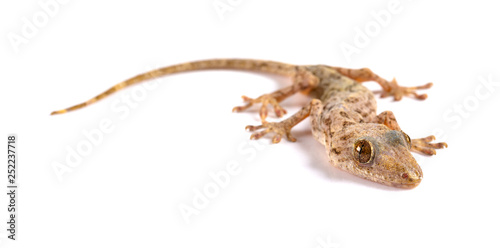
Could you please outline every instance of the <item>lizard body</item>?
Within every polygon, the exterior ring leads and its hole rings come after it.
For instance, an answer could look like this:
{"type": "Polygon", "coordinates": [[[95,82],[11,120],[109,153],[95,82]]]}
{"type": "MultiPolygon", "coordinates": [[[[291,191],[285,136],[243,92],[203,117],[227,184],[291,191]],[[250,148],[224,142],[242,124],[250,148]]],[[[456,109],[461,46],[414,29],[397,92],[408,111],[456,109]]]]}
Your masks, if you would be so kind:
{"type": "Polygon", "coordinates": [[[256,126],[246,126],[247,130],[254,131],[250,138],[257,139],[268,133],[275,133],[271,142],[278,143],[284,135],[289,141],[296,141],[290,132],[291,128],[306,118],[311,117],[312,132],[315,139],[324,145],[332,165],[360,177],[391,186],[403,188],[412,188],[418,185],[422,178],[422,171],[410,152],[418,152],[428,155],[435,155],[435,150],[447,147],[446,143],[430,143],[434,138],[433,136],[411,140],[408,135],[402,132],[392,112],[388,111],[376,115],[376,101],[373,93],[360,83],[367,81],[374,81],[381,85],[383,92],[381,97],[392,96],[398,101],[404,96],[411,96],[423,100],[427,96],[414,93],[418,89],[426,89],[432,87],[431,83],[422,86],[412,87],[400,87],[395,80],[387,81],[366,68],[360,69],[350,69],[320,65],[299,66],[271,61],[244,59],[213,59],[180,64],[157,69],[134,77],[118,84],[89,100],[66,109],[55,111],[51,114],[59,114],[78,109],[98,101],[123,88],[157,77],[181,72],[212,69],[227,69],[244,70],[269,73],[285,76],[292,79],[292,85],[254,99],[244,96],[247,105],[235,107],[233,111],[240,112],[256,104],[262,104],[259,113],[263,124],[256,126]],[[313,99],[295,114],[280,122],[267,122],[268,105],[273,106],[276,115],[281,118],[286,112],[278,103],[298,92],[309,94],[313,99]]]}

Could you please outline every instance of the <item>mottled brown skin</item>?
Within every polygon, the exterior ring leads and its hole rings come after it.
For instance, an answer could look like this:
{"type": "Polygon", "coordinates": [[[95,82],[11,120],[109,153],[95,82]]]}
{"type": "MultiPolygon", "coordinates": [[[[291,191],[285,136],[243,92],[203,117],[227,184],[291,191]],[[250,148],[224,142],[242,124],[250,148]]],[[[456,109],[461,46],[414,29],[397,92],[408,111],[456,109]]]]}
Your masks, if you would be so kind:
{"type": "Polygon", "coordinates": [[[311,117],[312,131],[314,137],[325,146],[331,165],[363,178],[391,186],[403,188],[412,188],[417,186],[422,178],[422,171],[410,152],[417,152],[427,155],[435,155],[435,150],[447,147],[447,143],[430,143],[435,136],[411,140],[400,128],[392,112],[388,110],[376,115],[376,101],[373,93],[360,84],[366,81],[376,81],[383,89],[382,97],[393,96],[397,102],[404,96],[412,96],[423,101],[428,95],[418,95],[415,90],[431,88],[432,84],[414,87],[401,87],[394,79],[390,82],[380,77],[367,68],[359,69],[349,69],[323,65],[299,66],[271,61],[244,59],[215,59],[186,63],[157,69],[137,76],[116,85],[86,102],[61,110],[52,112],[52,116],[84,107],[128,86],[150,79],[170,74],[189,71],[212,69],[226,69],[245,70],[270,73],[290,77],[293,83],[287,87],[254,99],[242,96],[247,105],[236,107],[232,111],[240,112],[256,104],[261,104],[260,113],[262,124],[257,126],[246,126],[247,131],[263,130],[252,133],[251,139],[258,139],[268,133],[274,133],[272,143],[278,143],[284,135],[290,141],[296,140],[291,134],[291,129],[307,117],[311,117]],[[272,106],[276,115],[281,118],[286,112],[278,103],[298,92],[309,94],[313,99],[297,113],[280,122],[267,122],[268,105],[272,106]]]}

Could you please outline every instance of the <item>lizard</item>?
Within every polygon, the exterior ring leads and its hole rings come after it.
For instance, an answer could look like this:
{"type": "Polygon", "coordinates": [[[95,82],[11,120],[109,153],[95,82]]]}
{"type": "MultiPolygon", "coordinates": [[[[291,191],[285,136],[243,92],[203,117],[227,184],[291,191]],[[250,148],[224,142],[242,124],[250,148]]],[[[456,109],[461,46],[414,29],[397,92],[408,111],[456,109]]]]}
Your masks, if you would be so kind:
{"type": "Polygon", "coordinates": [[[269,133],[274,133],[271,143],[279,143],[283,136],[293,142],[297,140],[291,135],[291,128],[310,116],[312,134],[315,139],[324,145],[331,165],[359,177],[397,188],[413,188],[420,184],[423,177],[422,170],[410,152],[415,152],[426,155],[436,155],[436,150],[448,147],[445,142],[431,143],[436,138],[432,135],[418,139],[412,139],[402,131],[392,111],[384,111],[377,115],[377,104],[374,94],[361,83],[374,80],[382,89],[381,97],[393,97],[396,102],[405,97],[412,97],[419,100],[427,99],[427,94],[417,94],[417,90],[430,88],[432,83],[414,87],[400,86],[396,80],[389,81],[382,78],[367,68],[353,69],[323,65],[296,65],[272,61],[249,59],[210,59],[178,64],[156,69],[138,75],[115,85],[89,100],[65,109],[52,112],[51,116],[79,109],[94,103],[124,88],[158,77],[181,72],[214,69],[226,69],[250,71],[274,74],[290,78],[292,84],[276,91],[253,98],[242,96],[246,105],[234,107],[232,112],[241,112],[254,105],[261,104],[259,112],[261,124],[246,126],[246,130],[252,132],[250,139],[258,139],[269,133]],[[283,117],[287,112],[279,103],[298,92],[310,95],[311,100],[296,113],[279,122],[267,122],[268,108],[273,107],[276,117],[283,117]]]}

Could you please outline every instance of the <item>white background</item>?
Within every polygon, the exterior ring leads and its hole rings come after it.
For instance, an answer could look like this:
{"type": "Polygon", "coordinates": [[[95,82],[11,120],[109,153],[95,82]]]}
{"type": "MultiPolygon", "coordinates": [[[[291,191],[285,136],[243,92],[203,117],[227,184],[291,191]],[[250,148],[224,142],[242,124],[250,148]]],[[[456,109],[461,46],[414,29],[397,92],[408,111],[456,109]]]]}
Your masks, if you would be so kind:
{"type": "MultiPolygon", "coordinates": [[[[4,247],[249,247],[498,247],[500,228],[498,135],[500,41],[498,8],[489,1],[462,2],[393,0],[398,8],[381,24],[373,14],[391,10],[390,1],[213,1],[62,1],[48,8],[42,7],[48,0],[34,1],[3,1],[0,5],[1,130],[4,143],[8,133],[18,133],[19,186],[17,242],[6,239],[7,202],[5,193],[1,193],[0,243],[4,247]],[[128,89],[83,110],[59,116],[49,116],[49,112],[82,102],[127,78],[154,68],[194,60],[229,57],[266,59],[298,64],[325,64],[355,68],[368,67],[387,79],[396,77],[403,86],[435,82],[425,102],[405,98],[400,102],[384,99],[379,101],[379,111],[393,110],[402,128],[414,139],[433,134],[450,145],[433,157],[416,157],[424,172],[424,181],[412,191],[395,189],[364,180],[329,167],[324,149],[310,134],[308,120],[292,131],[299,140],[295,143],[285,141],[273,146],[267,137],[258,143],[250,143],[244,126],[258,123],[257,112],[233,114],[230,108],[241,103],[240,95],[255,97],[287,85],[287,79],[246,72],[218,71],[188,73],[159,79],[157,84],[147,84],[128,89]],[[90,144],[84,133],[96,131],[104,120],[112,128],[58,178],[54,165],[65,165],[69,151],[90,144]],[[219,173],[235,162],[239,167],[224,185],[214,188],[215,182],[210,175],[219,173]],[[356,54],[346,55],[341,48],[353,43],[369,27],[370,37],[357,46],[356,54]],[[180,207],[194,207],[193,198],[202,205],[196,215],[182,216],[180,207]],[[217,11],[213,2],[232,7],[222,14],[217,11]],[[204,201],[198,193],[208,188],[212,194],[204,201]],[[124,102],[127,97],[131,99],[133,107],[124,102]],[[36,27],[26,34],[27,25],[36,27]]],[[[292,113],[308,101],[306,97],[296,96],[282,103],[292,113]]],[[[0,170],[0,185],[7,185],[5,168],[0,170]]],[[[368,87],[378,89],[375,83],[366,83],[368,87]]]]}

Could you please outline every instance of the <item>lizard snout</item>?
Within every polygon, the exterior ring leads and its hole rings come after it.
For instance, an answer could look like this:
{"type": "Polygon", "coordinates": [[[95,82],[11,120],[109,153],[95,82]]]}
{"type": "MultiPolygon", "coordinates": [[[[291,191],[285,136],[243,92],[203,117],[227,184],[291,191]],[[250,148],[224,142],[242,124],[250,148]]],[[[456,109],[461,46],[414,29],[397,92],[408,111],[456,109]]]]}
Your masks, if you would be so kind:
{"type": "Polygon", "coordinates": [[[419,185],[423,177],[422,171],[421,171],[419,167],[418,170],[409,172],[405,172],[401,174],[402,181],[400,184],[402,188],[413,188],[419,185]]]}

